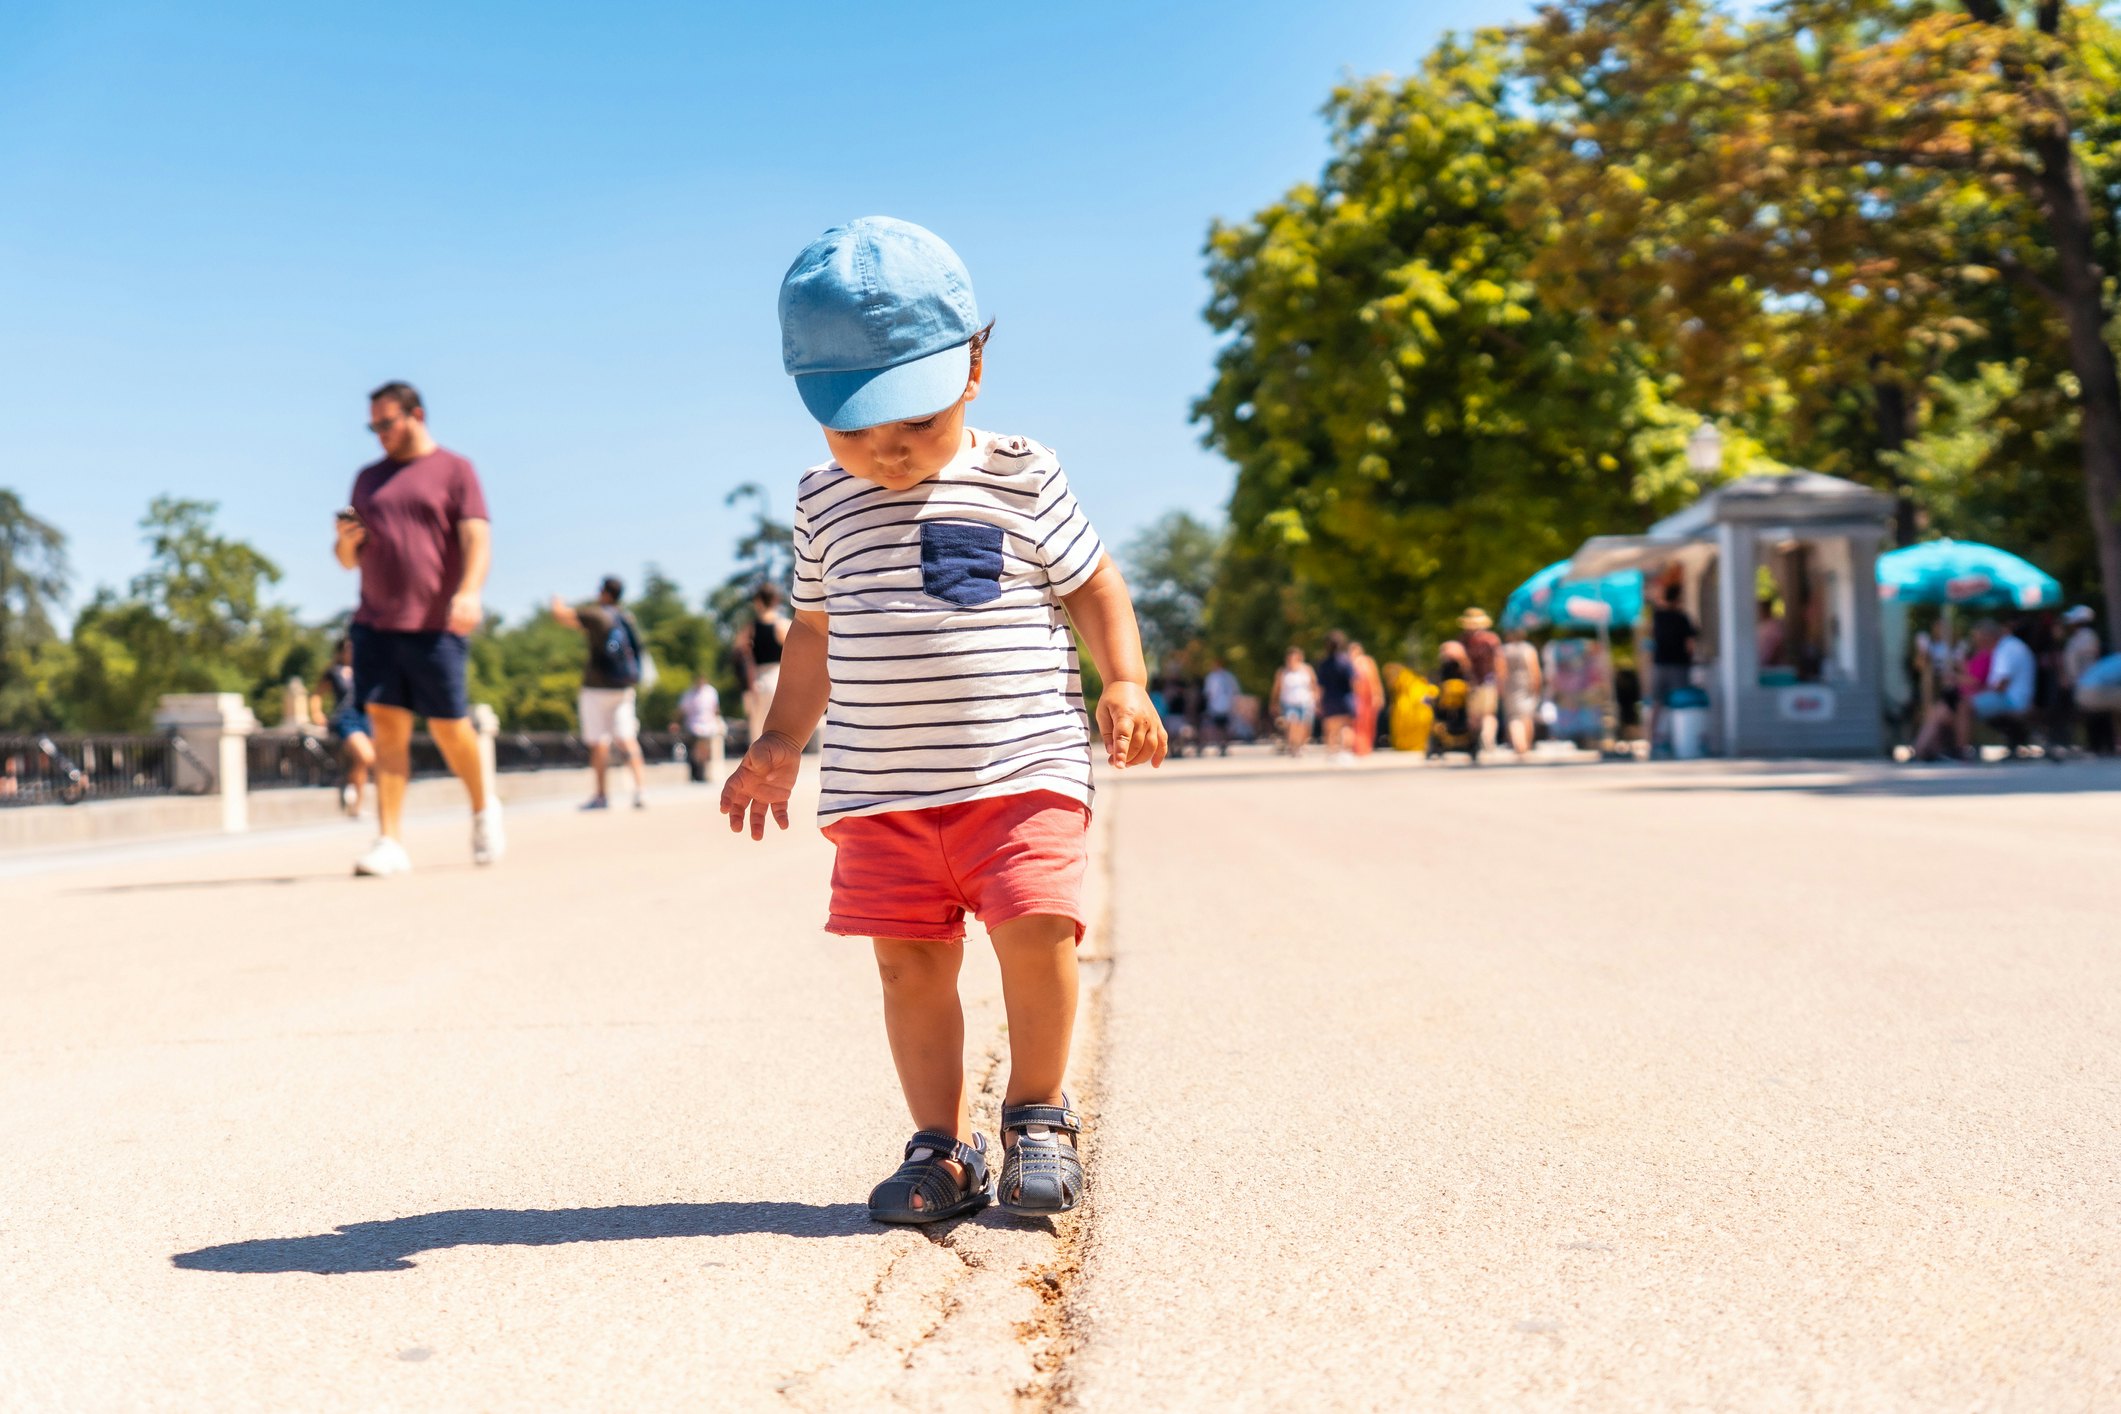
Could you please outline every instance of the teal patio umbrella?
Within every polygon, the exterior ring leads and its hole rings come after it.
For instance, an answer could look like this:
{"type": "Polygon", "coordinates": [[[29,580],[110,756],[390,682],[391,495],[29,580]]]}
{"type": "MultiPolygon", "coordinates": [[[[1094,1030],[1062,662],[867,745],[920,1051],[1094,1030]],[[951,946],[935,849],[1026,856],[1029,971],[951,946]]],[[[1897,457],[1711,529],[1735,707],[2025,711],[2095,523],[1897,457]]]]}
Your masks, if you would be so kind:
{"type": "Polygon", "coordinates": [[[1875,565],[1881,599],[1911,606],[1951,606],[1975,609],[2039,609],[2059,606],[2062,592],[2057,581],[2022,558],[1986,544],[1939,539],[1880,554],[1875,565]]]}
{"type": "Polygon", "coordinates": [[[1537,630],[1542,628],[1585,629],[1633,623],[1642,613],[1644,594],[1643,574],[1638,570],[1622,570],[1596,579],[1571,581],[1566,577],[1571,561],[1565,558],[1538,571],[1508,596],[1500,620],[1505,629],[1537,630]]]}

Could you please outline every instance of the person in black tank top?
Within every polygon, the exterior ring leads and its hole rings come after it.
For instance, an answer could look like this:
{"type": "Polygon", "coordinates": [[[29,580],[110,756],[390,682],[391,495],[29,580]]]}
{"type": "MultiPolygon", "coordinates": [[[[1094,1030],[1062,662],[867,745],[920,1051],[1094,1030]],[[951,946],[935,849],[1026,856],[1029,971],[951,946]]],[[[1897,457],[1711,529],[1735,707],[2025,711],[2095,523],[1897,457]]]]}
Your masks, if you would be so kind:
{"type": "Polygon", "coordinates": [[[747,684],[743,696],[752,741],[762,733],[778,681],[788,623],[780,611],[781,592],[777,586],[766,583],[759,586],[752,598],[753,621],[744,644],[744,652],[747,684]]]}
{"type": "Polygon", "coordinates": [[[756,619],[751,627],[751,654],[755,666],[762,667],[779,664],[783,650],[782,636],[783,624],[777,617],[772,620],[756,619]]]}

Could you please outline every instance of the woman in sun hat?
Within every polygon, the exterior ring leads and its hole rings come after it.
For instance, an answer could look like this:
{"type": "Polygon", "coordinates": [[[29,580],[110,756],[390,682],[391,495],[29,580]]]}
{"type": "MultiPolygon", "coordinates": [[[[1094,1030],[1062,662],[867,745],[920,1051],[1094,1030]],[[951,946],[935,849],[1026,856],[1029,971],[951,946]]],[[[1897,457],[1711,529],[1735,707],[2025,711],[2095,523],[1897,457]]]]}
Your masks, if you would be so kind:
{"type": "Polygon", "coordinates": [[[1473,605],[1460,616],[1461,642],[1467,654],[1472,691],[1469,709],[1484,750],[1494,747],[1496,714],[1504,671],[1501,641],[1492,630],[1492,619],[1482,608],[1473,605]]]}

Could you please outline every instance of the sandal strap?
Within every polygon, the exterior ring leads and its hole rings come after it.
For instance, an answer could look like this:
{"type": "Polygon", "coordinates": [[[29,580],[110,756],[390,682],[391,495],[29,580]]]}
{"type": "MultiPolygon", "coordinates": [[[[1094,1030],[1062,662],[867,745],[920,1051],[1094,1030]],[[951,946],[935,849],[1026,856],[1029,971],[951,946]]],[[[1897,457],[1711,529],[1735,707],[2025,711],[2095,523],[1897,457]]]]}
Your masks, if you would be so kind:
{"type": "Polygon", "coordinates": [[[1003,1110],[1001,1123],[1004,1130],[1019,1130],[1036,1124],[1065,1132],[1072,1137],[1079,1135],[1082,1126],[1079,1116],[1064,1096],[1062,1106],[1042,1105],[1009,1106],[1003,1110]]]}
{"type": "Polygon", "coordinates": [[[938,1157],[956,1161],[966,1169],[967,1182],[964,1191],[985,1186],[988,1172],[983,1136],[975,1134],[975,1144],[968,1145],[941,1131],[924,1130],[916,1133],[908,1142],[905,1150],[906,1162],[901,1167],[901,1171],[917,1162],[925,1167],[938,1157]],[[929,1159],[914,1161],[913,1154],[922,1148],[933,1151],[929,1159]]]}

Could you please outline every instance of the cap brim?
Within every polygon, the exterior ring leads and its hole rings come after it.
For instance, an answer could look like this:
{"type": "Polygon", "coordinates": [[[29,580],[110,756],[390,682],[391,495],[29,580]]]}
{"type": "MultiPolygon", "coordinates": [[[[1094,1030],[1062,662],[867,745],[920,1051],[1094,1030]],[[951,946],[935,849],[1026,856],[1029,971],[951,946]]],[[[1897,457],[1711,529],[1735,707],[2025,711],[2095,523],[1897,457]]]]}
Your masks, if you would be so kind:
{"type": "Polygon", "coordinates": [[[886,369],[806,374],[795,377],[797,389],[808,411],[823,426],[834,431],[850,431],[890,422],[922,418],[948,408],[962,397],[970,375],[971,347],[968,342],[886,369]]]}

